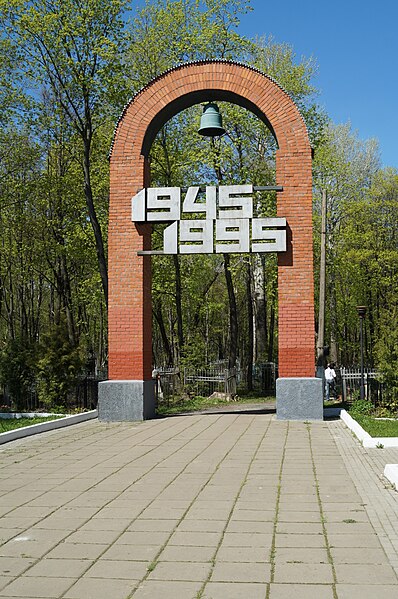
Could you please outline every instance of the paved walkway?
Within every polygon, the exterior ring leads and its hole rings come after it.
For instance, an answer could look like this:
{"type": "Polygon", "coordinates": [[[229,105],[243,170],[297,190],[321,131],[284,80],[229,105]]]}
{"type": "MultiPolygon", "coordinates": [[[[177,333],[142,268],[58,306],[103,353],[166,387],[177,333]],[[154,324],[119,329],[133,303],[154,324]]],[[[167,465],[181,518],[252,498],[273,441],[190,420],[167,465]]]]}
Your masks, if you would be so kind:
{"type": "Polygon", "coordinates": [[[274,415],[249,413],[181,416],[135,424],[106,424],[93,421],[3,446],[0,451],[0,512],[1,517],[0,578],[0,598],[92,599],[286,599],[391,599],[398,596],[397,522],[398,496],[380,476],[387,461],[398,462],[398,450],[364,450],[340,421],[313,423],[275,421],[274,415]]]}

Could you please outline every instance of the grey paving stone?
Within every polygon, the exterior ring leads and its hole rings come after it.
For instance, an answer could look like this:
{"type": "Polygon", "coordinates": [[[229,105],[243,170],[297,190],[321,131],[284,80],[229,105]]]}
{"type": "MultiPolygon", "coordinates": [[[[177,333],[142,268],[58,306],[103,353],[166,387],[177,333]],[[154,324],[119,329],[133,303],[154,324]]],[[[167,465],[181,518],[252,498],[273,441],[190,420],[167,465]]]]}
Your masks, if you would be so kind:
{"type": "Polygon", "coordinates": [[[176,597],[187,599],[196,599],[197,595],[202,585],[201,582],[164,581],[163,581],[147,580],[140,585],[134,595],[134,599],[176,599],[176,597]]]}
{"type": "Polygon", "coordinates": [[[275,554],[276,563],[283,563],[281,562],[290,563],[311,563],[315,564],[324,563],[329,563],[327,551],[326,549],[318,548],[309,548],[307,547],[293,548],[277,547],[275,554]]]}
{"type": "Polygon", "coordinates": [[[280,533],[275,535],[275,543],[276,547],[305,547],[314,548],[318,547],[323,548],[327,545],[326,544],[323,534],[286,534],[280,533]]]}
{"type": "Polygon", "coordinates": [[[226,532],[231,533],[260,533],[273,534],[274,522],[251,521],[231,520],[227,527],[226,532]]]}
{"type": "Polygon", "coordinates": [[[230,562],[255,563],[264,563],[269,561],[271,546],[266,548],[260,547],[225,547],[222,544],[217,553],[217,561],[230,562]]]}
{"type": "Polygon", "coordinates": [[[133,522],[128,526],[126,531],[147,532],[170,532],[176,527],[179,522],[179,519],[165,520],[161,520],[143,519],[139,518],[133,522]]]}
{"type": "Polygon", "coordinates": [[[275,567],[274,582],[293,583],[315,583],[322,584],[333,583],[333,574],[331,564],[323,564],[289,563],[276,563],[275,567]]]}
{"type": "Polygon", "coordinates": [[[270,582],[271,570],[270,564],[262,563],[253,563],[225,562],[217,562],[212,573],[211,580],[213,582],[220,582],[261,583],[270,582]]]}
{"type": "Polygon", "coordinates": [[[158,560],[166,561],[207,562],[211,561],[215,552],[215,548],[212,546],[207,547],[201,546],[177,546],[167,545],[160,555],[158,560]]]}
{"type": "Polygon", "coordinates": [[[355,520],[355,523],[369,523],[369,518],[367,513],[362,511],[351,511],[347,510],[345,511],[340,511],[334,512],[328,511],[324,511],[324,517],[326,522],[331,523],[348,523],[344,520],[355,520]]]}
{"type": "Polygon", "coordinates": [[[225,520],[199,520],[185,519],[179,523],[177,528],[178,532],[208,532],[217,533],[222,532],[226,524],[225,520]]]}
{"type": "Polygon", "coordinates": [[[250,507],[244,508],[239,502],[236,509],[233,512],[231,520],[239,520],[259,522],[260,521],[269,522],[273,522],[275,515],[275,510],[262,510],[258,509],[258,503],[253,504],[251,502],[250,507]],[[252,509],[255,507],[256,509],[252,509]]]}
{"type": "Polygon", "coordinates": [[[388,559],[383,549],[371,547],[355,548],[352,547],[348,548],[338,548],[334,547],[330,549],[334,564],[388,564],[388,559]]]}
{"type": "Polygon", "coordinates": [[[138,581],[131,580],[88,578],[83,577],[64,595],[65,599],[121,599],[126,599],[133,589],[138,583],[138,581]]]}
{"type": "Polygon", "coordinates": [[[119,531],[87,530],[80,530],[68,536],[67,541],[68,543],[97,544],[110,544],[119,537],[120,533],[119,531]]]}
{"type": "Polygon", "coordinates": [[[394,599],[397,595],[397,585],[379,584],[377,586],[364,584],[337,584],[336,588],[338,599],[394,599]]]}
{"type": "Polygon", "coordinates": [[[352,548],[380,548],[381,546],[379,539],[375,533],[367,534],[348,534],[328,533],[328,540],[331,547],[352,548]]]}
{"type": "Polygon", "coordinates": [[[167,561],[160,561],[149,575],[147,580],[179,581],[200,581],[205,582],[209,575],[211,568],[211,563],[191,562],[179,562],[175,561],[171,562],[167,561]]]}
{"type": "Polygon", "coordinates": [[[32,599],[38,597],[42,598],[58,596],[65,592],[71,584],[71,578],[55,578],[33,577],[19,577],[4,588],[0,593],[0,597],[22,597],[32,599]]]}
{"type": "Polygon", "coordinates": [[[71,543],[64,542],[61,543],[46,555],[47,558],[70,559],[97,559],[109,546],[105,544],[71,543]]]}
{"type": "Polygon", "coordinates": [[[43,556],[58,544],[56,541],[22,541],[11,540],[0,547],[0,556],[9,557],[16,557],[39,558],[43,556]]]}
{"type": "Polygon", "coordinates": [[[176,531],[172,536],[169,541],[169,545],[199,546],[203,546],[216,547],[221,539],[221,533],[219,532],[214,533],[208,532],[182,532],[176,531]]]}
{"type": "Polygon", "coordinates": [[[323,530],[322,523],[320,522],[277,522],[276,527],[276,532],[284,534],[323,534],[323,530]]]}
{"type": "Polygon", "coordinates": [[[333,589],[332,585],[322,585],[318,584],[314,585],[306,584],[274,584],[276,583],[270,585],[270,592],[269,599],[292,599],[293,596],[296,599],[334,599],[333,589]]]}
{"type": "Polygon", "coordinates": [[[393,569],[390,565],[370,564],[335,564],[335,568],[337,583],[364,584],[375,585],[386,584],[398,584],[397,577],[393,569]]]}
{"type": "Polygon", "coordinates": [[[266,548],[271,546],[272,540],[272,533],[230,533],[226,532],[222,540],[222,546],[227,547],[255,547],[266,548]]]}
{"type": "Polygon", "coordinates": [[[338,522],[327,522],[325,524],[328,535],[337,533],[344,534],[374,534],[375,531],[372,525],[368,522],[351,522],[350,520],[356,518],[349,517],[345,523],[344,521],[338,522]]]}
{"type": "Polygon", "coordinates": [[[204,599],[265,599],[267,586],[263,584],[233,583],[210,582],[206,585],[203,598],[204,599]]]}
{"type": "Polygon", "coordinates": [[[17,576],[21,573],[29,568],[35,563],[35,559],[30,558],[4,557],[0,557],[0,576],[17,576]]]}
{"type": "Polygon", "coordinates": [[[13,579],[13,577],[9,576],[0,575],[0,590],[4,589],[13,579]]]}
{"type": "Polygon", "coordinates": [[[92,561],[90,560],[62,559],[46,559],[41,560],[27,571],[23,574],[26,576],[60,578],[70,578],[77,579],[89,568],[92,561]]]}

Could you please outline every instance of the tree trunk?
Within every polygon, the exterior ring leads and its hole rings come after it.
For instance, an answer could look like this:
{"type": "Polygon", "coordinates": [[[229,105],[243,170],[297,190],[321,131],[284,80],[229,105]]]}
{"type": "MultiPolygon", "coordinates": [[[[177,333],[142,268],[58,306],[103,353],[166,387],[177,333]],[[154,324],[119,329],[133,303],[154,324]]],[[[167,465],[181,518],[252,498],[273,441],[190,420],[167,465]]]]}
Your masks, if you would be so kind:
{"type": "Polygon", "coordinates": [[[173,363],[173,354],[171,348],[170,342],[169,342],[163,317],[162,310],[160,302],[153,306],[153,312],[158,325],[166,355],[167,359],[167,365],[172,367],[173,363]]]}
{"type": "Polygon", "coordinates": [[[228,376],[229,386],[228,393],[232,396],[236,396],[236,370],[237,348],[238,334],[237,311],[236,300],[230,268],[230,259],[229,254],[224,254],[224,269],[229,301],[229,309],[230,339],[228,357],[228,376]]]}
{"type": "Polygon", "coordinates": [[[173,255],[173,260],[175,268],[175,295],[176,303],[177,325],[177,330],[179,349],[179,356],[182,356],[184,351],[184,339],[183,326],[182,303],[181,274],[179,260],[178,255],[173,255]]]}
{"type": "Polygon", "coordinates": [[[83,163],[84,179],[84,190],[87,207],[91,225],[93,230],[95,241],[98,265],[106,304],[108,306],[108,279],[107,264],[101,228],[97,216],[94,204],[91,182],[90,165],[90,150],[91,142],[89,138],[85,137],[84,140],[84,159],[83,163]]]}
{"type": "Polygon", "coordinates": [[[266,357],[267,347],[267,302],[265,290],[265,279],[264,258],[258,254],[254,256],[253,279],[253,293],[256,343],[255,346],[255,361],[264,361],[266,357]]]}
{"type": "Polygon", "coordinates": [[[253,364],[254,342],[253,302],[252,293],[252,270],[250,258],[247,263],[246,280],[246,293],[247,309],[248,331],[247,356],[247,389],[249,392],[253,390],[253,364]]]}
{"type": "Polygon", "coordinates": [[[275,308],[273,304],[271,305],[270,316],[269,332],[268,349],[268,362],[273,362],[274,360],[274,342],[275,320],[275,308]]]}

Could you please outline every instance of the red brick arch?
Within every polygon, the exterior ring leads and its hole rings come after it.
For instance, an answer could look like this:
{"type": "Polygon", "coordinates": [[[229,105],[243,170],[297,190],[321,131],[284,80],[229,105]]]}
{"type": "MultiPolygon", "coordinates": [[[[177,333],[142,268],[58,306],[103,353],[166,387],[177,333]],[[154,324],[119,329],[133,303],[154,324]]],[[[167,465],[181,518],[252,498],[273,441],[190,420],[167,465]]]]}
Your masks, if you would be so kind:
{"type": "Polygon", "coordinates": [[[274,80],[255,69],[241,64],[225,61],[206,61],[179,66],[158,77],[137,94],[125,109],[117,125],[110,160],[109,268],[109,380],[150,380],[152,367],[151,294],[150,257],[137,256],[138,251],[150,248],[150,225],[138,226],[131,222],[131,198],[142,188],[149,185],[148,153],[154,137],[162,125],[177,112],[194,104],[212,99],[224,100],[239,104],[251,110],[270,126],[278,142],[276,184],[283,186],[283,192],[278,193],[278,215],[287,219],[290,240],[287,252],[278,256],[278,272],[279,323],[278,328],[279,358],[279,373],[281,377],[313,377],[315,365],[312,229],[312,202],[311,149],[305,124],[295,104],[289,96],[274,80]]]}

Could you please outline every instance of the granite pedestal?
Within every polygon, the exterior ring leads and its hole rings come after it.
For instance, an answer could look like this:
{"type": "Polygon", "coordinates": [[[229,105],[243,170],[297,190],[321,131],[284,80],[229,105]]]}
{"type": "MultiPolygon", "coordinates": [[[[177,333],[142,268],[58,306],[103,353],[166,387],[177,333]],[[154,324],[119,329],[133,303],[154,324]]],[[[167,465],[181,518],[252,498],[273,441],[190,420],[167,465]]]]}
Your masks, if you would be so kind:
{"type": "Polygon", "coordinates": [[[104,421],[140,421],[153,418],[155,417],[156,404],[155,397],[155,381],[151,380],[147,381],[136,381],[128,380],[126,381],[105,381],[99,383],[98,398],[98,419],[104,421]]]}
{"type": "Polygon", "coordinates": [[[318,378],[306,378],[292,377],[290,378],[279,378],[276,382],[276,405],[277,419],[282,420],[323,420],[323,398],[322,379],[318,378]]]}

